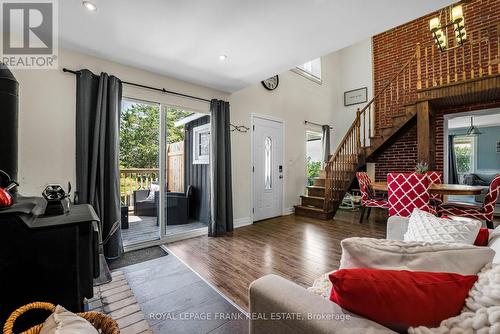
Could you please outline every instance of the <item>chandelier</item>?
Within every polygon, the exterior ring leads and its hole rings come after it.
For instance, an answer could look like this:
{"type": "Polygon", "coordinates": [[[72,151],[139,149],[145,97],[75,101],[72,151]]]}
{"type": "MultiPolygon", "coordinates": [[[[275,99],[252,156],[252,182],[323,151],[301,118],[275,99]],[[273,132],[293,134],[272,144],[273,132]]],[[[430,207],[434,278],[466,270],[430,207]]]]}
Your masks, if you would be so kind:
{"type": "Polygon", "coordinates": [[[450,21],[442,25],[441,22],[441,16],[432,18],[429,22],[429,26],[434,40],[437,46],[440,51],[444,51],[448,49],[448,44],[447,27],[453,27],[454,35],[455,37],[456,47],[462,46],[466,41],[467,37],[465,27],[462,5],[457,5],[452,7],[450,11],[450,21]]]}

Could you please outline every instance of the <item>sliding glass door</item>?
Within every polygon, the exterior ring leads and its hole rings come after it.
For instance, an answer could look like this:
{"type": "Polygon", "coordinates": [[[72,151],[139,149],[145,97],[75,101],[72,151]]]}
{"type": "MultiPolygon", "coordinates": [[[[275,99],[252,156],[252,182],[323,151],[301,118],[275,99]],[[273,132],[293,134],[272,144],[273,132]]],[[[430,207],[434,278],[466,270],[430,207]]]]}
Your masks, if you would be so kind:
{"type": "Polygon", "coordinates": [[[210,116],[206,114],[186,111],[180,108],[172,107],[165,107],[166,143],[165,165],[166,175],[165,212],[165,235],[169,237],[183,235],[207,227],[209,216],[209,201],[210,185],[209,181],[210,127],[210,116]]]}
{"type": "Polygon", "coordinates": [[[162,178],[160,170],[161,134],[161,108],[160,104],[128,99],[123,99],[122,110],[120,120],[120,187],[122,210],[122,239],[124,247],[133,246],[137,244],[160,239],[160,218],[159,211],[161,182],[162,178]]]}
{"type": "Polygon", "coordinates": [[[120,123],[120,175],[122,214],[122,234],[123,244],[126,249],[132,247],[136,248],[138,244],[150,243],[163,237],[186,234],[207,227],[209,216],[210,115],[186,111],[181,108],[165,106],[157,103],[124,98],[122,108],[120,123]]]}

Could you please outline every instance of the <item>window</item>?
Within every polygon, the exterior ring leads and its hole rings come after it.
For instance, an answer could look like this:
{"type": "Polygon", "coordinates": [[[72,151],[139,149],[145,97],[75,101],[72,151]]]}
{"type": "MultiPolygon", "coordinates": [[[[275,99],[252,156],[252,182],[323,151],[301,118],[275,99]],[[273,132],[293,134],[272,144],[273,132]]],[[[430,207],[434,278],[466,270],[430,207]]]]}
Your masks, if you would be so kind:
{"type": "Polygon", "coordinates": [[[321,58],[317,58],[315,59],[307,62],[301,65],[297,66],[294,70],[295,72],[304,76],[310,79],[319,83],[321,83],[322,78],[321,73],[321,58]]]}
{"type": "Polygon", "coordinates": [[[264,142],[265,164],[264,172],[265,190],[271,190],[272,188],[272,141],[271,137],[266,137],[264,142]]]}
{"type": "Polygon", "coordinates": [[[321,169],[322,165],[322,133],[320,132],[310,130],[306,130],[306,155],[307,161],[306,160],[307,186],[312,186],[314,182],[314,178],[319,177],[319,173],[321,169]]]}
{"type": "Polygon", "coordinates": [[[464,175],[474,172],[475,168],[474,164],[475,162],[475,152],[474,137],[468,136],[457,136],[454,138],[453,147],[455,152],[457,173],[459,177],[459,182],[462,183],[464,175]]]}
{"type": "Polygon", "coordinates": [[[193,129],[193,164],[209,164],[210,148],[210,124],[204,124],[193,129]]]}

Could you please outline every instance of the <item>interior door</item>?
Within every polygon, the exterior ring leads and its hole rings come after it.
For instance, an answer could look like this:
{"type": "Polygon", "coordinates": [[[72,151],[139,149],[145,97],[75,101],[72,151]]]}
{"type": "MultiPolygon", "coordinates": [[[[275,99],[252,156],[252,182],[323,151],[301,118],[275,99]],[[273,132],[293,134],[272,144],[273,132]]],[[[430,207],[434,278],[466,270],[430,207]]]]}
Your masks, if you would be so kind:
{"type": "Polygon", "coordinates": [[[283,123],[258,117],[253,117],[253,206],[253,220],[256,221],[270,218],[282,215],[283,195],[283,123]]]}

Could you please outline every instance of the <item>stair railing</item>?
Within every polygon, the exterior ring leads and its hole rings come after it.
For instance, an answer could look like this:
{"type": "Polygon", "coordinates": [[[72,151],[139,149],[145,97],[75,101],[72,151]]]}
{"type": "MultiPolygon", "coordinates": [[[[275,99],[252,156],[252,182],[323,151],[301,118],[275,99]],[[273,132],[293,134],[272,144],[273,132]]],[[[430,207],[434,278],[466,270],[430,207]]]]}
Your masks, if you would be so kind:
{"type": "Polygon", "coordinates": [[[387,115],[394,114],[394,108],[403,108],[404,104],[415,98],[417,89],[421,89],[420,48],[420,44],[417,44],[416,52],[410,58],[398,71],[395,76],[380,89],[375,95],[362,109],[358,109],[355,119],[338,146],[335,152],[325,166],[326,177],[325,182],[325,192],[324,211],[336,210],[351,183],[356,172],[364,156],[364,149],[369,143],[370,138],[374,135],[372,119],[377,123],[376,129],[380,129],[387,115]],[[378,110],[374,119],[375,110],[378,110]],[[417,79],[412,81],[412,76],[417,79]]]}

